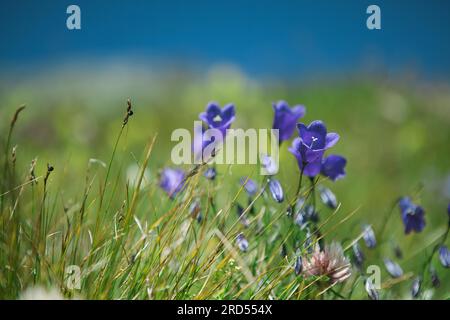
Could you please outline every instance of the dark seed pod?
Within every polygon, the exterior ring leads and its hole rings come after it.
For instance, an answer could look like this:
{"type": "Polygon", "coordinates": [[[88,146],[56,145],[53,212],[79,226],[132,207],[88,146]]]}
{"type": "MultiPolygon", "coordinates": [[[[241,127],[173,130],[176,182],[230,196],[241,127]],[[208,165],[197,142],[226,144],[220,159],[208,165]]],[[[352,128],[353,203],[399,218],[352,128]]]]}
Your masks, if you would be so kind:
{"type": "Polygon", "coordinates": [[[252,204],[253,201],[251,197],[248,198],[249,213],[253,215],[255,213],[255,209],[253,205],[252,204]]]}
{"type": "Polygon", "coordinates": [[[293,212],[291,208],[292,207],[288,207],[286,211],[286,216],[290,218],[291,216],[292,218],[292,212],[293,212]]]}
{"type": "Polygon", "coordinates": [[[285,244],[283,243],[281,248],[281,252],[280,253],[282,258],[288,257],[287,256],[287,248],[285,244]]]}
{"type": "Polygon", "coordinates": [[[397,244],[394,248],[394,253],[396,257],[396,258],[401,259],[403,258],[403,253],[401,249],[397,244]]]}
{"type": "Polygon", "coordinates": [[[432,286],[435,288],[441,287],[440,286],[440,280],[438,275],[435,269],[432,267],[430,270],[430,274],[432,286]]]}

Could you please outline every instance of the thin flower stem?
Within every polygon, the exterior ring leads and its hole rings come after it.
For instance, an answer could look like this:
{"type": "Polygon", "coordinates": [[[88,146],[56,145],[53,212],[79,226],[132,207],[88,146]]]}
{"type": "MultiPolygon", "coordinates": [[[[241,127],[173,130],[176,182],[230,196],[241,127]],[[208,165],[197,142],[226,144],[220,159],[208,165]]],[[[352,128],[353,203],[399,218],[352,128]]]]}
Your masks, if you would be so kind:
{"type": "Polygon", "coordinates": [[[316,210],[316,202],[315,189],[316,181],[314,177],[312,177],[310,178],[311,186],[312,202],[314,210],[316,210]]]}
{"type": "Polygon", "coordinates": [[[432,252],[426,261],[423,268],[422,273],[422,279],[424,279],[425,272],[429,269],[433,258],[437,251],[438,251],[439,247],[445,243],[450,232],[450,220],[449,218],[446,231],[441,240],[438,244],[435,245],[432,252]]]}
{"type": "Polygon", "coordinates": [[[300,193],[302,182],[303,174],[304,170],[304,166],[303,166],[300,173],[299,181],[296,192],[296,201],[298,198],[300,193]]]}
{"type": "Polygon", "coordinates": [[[294,199],[291,204],[291,211],[293,217],[294,215],[294,211],[295,205],[299,197],[301,189],[302,183],[303,174],[304,170],[304,164],[303,167],[301,169],[299,180],[299,181],[295,195],[294,199]]]}

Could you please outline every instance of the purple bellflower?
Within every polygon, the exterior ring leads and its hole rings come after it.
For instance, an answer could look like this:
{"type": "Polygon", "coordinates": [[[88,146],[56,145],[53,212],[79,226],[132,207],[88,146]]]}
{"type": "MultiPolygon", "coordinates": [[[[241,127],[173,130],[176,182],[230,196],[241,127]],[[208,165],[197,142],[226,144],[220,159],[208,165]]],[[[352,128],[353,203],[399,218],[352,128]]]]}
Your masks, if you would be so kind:
{"type": "Polygon", "coordinates": [[[200,113],[199,118],[201,120],[208,124],[208,127],[212,129],[217,129],[221,131],[223,136],[225,136],[226,130],[230,128],[231,124],[235,119],[235,108],[233,104],[228,104],[222,108],[215,102],[210,102],[207,107],[205,112],[200,113]]]}
{"type": "Polygon", "coordinates": [[[295,129],[298,119],[305,115],[305,107],[300,105],[295,106],[290,108],[287,102],[283,101],[279,101],[273,104],[274,116],[273,124],[272,129],[279,129],[279,141],[280,145],[283,141],[290,139],[295,129]]]}
{"type": "Polygon", "coordinates": [[[321,121],[317,120],[312,122],[309,126],[306,126],[302,123],[297,124],[297,128],[299,133],[299,137],[293,140],[292,146],[288,149],[296,158],[300,169],[306,176],[313,177],[320,173],[322,165],[322,159],[325,151],[335,145],[339,139],[339,135],[336,133],[328,133],[325,124],[321,121]]]}
{"type": "Polygon", "coordinates": [[[164,168],[160,175],[160,180],[159,185],[169,196],[172,200],[178,192],[180,192],[183,187],[185,175],[184,171],[180,169],[164,168]]]}
{"type": "Polygon", "coordinates": [[[258,185],[251,179],[247,177],[242,177],[240,180],[240,184],[245,187],[244,188],[248,194],[250,196],[254,196],[258,190],[258,185]]]}
{"type": "Polygon", "coordinates": [[[333,181],[335,181],[344,177],[346,173],[344,169],[346,165],[347,160],[343,157],[338,155],[329,155],[329,156],[323,159],[321,167],[321,173],[333,181]]]}
{"type": "Polygon", "coordinates": [[[425,212],[423,208],[419,206],[414,204],[409,197],[402,197],[399,201],[399,205],[404,226],[405,226],[405,234],[409,234],[411,231],[420,232],[424,229],[425,225],[425,217],[424,219],[425,212]]]}

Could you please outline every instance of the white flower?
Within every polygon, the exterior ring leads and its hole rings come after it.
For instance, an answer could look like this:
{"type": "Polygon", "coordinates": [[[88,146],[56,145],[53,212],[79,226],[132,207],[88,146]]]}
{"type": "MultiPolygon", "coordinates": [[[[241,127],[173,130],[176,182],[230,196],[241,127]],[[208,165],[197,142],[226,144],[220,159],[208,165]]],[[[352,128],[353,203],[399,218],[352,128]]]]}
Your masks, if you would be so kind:
{"type": "Polygon", "coordinates": [[[304,273],[308,276],[327,276],[332,283],[342,282],[351,276],[351,265],[347,258],[344,256],[342,248],[338,243],[333,242],[331,245],[325,247],[322,252],[317,244],[312,255],[309,259],[304,259],[303,265],[304,273]]]}

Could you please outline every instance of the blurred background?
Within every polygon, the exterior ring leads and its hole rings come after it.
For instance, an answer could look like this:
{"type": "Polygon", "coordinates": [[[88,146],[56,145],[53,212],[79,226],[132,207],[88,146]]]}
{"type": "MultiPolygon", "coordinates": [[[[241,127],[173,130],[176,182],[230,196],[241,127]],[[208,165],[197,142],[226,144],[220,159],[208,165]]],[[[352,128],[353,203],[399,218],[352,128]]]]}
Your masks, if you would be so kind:
{"type": "MultiPolygon", "coordinates": [[[[232,101],[236,106],[235,128],[270,128],[272,124],[272,103],[281,99],[293,104],[304,104],[307,110],[305,122],[322,119],[331,131],[339,132],[341,139],[333,151],[348,158],[347,178],[330,185],[342,203],[345,213],[360,207],[355,217],[336,233],[339,238],[358,235],[362,223],[367,222],[379,228],[398,196],[409,195],[426,208],[427,226],[423,234],[404,236],[399,213],[396,208],[387,227],[386,255],[392,255],[390,249],[398,243],[405,253],[405,269],[415,260],[417,253],[444,231],[447,219],[446,210],[450,197],[450,42],[450,1],[376,1],[381,10],[381,30],[369,30],[366,26],[368,1],[188,1],[17,1],[0,4],[0,131],[5,133],[15,109],[23,103],[27,106],[16,129],[18,166],[26,173],[31,159],[38,157],[38,171],[44,172],[48,161],[63,174],[52,177],[64,193],[73,197],[80,196],[87,162],[91,157],[107,163],[119,130],[128,97],[132,99],[135,112],[126,133],[126,143],[122,147],[123,180],[127,169],[142,153],[148,138],[158,133],[157,145],[149,168],[151,177],[156,179],[158,170],[165,165],[170,165],[171,133],[173,129],[183,127],[192,130],[193,122],[211,99],[223,105],[232,101]],[[66,9],[72,3],[81,8],[81,30],[68,30],[66,9]]],[[[290,193],[297,184],[298,168],[285,143],[282,147],[280,179],[290,193]]],[[[236,186],[239,176],[251,172],[251,168],[234,166],[236,186]]]]}

